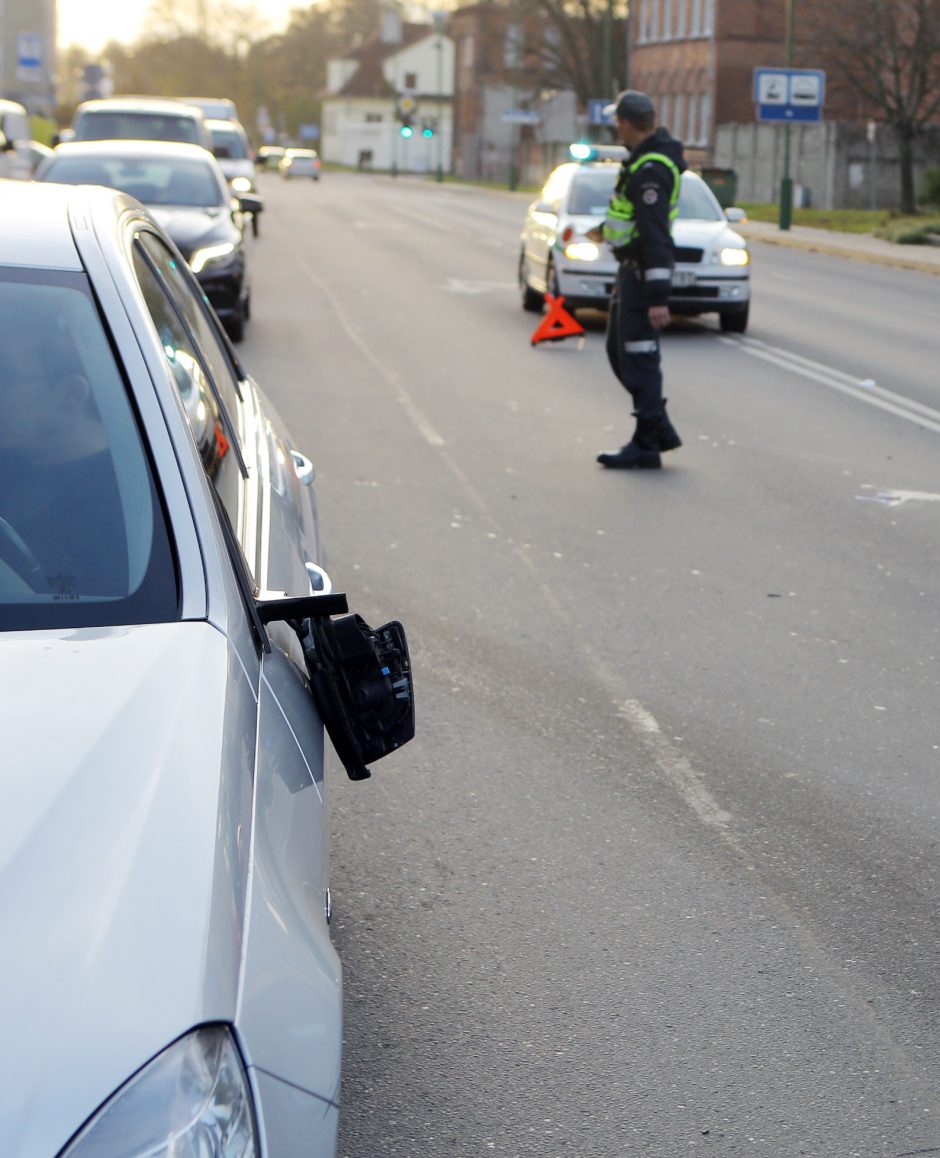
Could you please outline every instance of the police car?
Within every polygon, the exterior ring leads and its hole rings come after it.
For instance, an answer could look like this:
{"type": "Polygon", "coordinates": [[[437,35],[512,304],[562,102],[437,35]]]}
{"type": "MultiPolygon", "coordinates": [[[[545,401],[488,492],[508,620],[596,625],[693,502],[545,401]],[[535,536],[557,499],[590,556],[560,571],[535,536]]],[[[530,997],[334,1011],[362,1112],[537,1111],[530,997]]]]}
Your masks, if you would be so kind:
{"type": "MultiPolygon", "coordinates": [[[[541,312],[545,294],[563,295],[567,309],[588,308],[607,310],[616,272],[616,263],[608,246],[590,241],[586,233],[603,220],[626,151],[620,146],[571,145],[572,159],[553,169],[536,200],[529,205],[521,237],[518,277],[523,309],[541,312]]],[[[723,331],[742,334],[747,328],[750,296],[748,243],[729,224],[745,217],[741,209],[723,209],[706,183],[693,171],[682,173],[677,219],[673,226],[676,260],[669,305],[672,314],[688,316],[716,313],[723,331]]]]}

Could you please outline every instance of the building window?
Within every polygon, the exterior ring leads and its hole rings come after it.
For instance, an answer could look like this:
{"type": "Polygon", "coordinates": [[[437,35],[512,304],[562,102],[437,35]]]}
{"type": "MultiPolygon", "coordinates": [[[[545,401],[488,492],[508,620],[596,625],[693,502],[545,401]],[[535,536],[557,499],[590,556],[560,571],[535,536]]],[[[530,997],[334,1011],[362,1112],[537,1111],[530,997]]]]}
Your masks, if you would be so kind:
{"type": "Polygon", "coordinates": [[[670,119],[671,109],[671,96],[667,94],[660,97],[659,123],[668,128],[671,123],[670,119]]]}
{"type": "Polygon", "coordinates": [[[365,123],[380,123],[384,120],[382,114],[377,112],[367,112],[365,116],[365,123]]]}
{"type": "Polygon", "coordinates": [[[462,38],[461,49],[462,64],[464,68],[471,69],[474,64],[474,38],[471,34],[462,38]]]}
{"type": "Polygon", "coordinates": [[[684,39],[686,35],[686,24],[687,6],[688,0],[675,0],[676,8],[676,37],[679,39],[684,39]]]}
{"type": "Polygon", "coordinates": [[[671,130],[674,136],[681,139],[683,131],[684,94],[678,93],[674,96],[673,107],[673,116],[671,130]]]}
{"type": "Polygon", "coordinates": [[[696,37],[701,34],[702,22],[702,0],[690,0],[691,8],[690,36],[696,37]]]}
{"type": "Polygon", "coordinates": [[[639,11],[638,13],[639,19],[637,34],[637,43],[645,43],[649,38],[649,18],[650,0],[640,0],[639,11]]]}
{"type": "Polygon", "coordinates": [[[687,114],[686,140],[689,142],[698,142],[699,139],[696,130],[696,120],[697,102],[694,95],[690,95],[688,101],[687,114]]]}
{"type": "Polygon", "coordinates": [[[709,92],[701,93],[700,101],[699,130],[699,140],[703,143],[708,143],[711,133],[711,95],[709,92]]]}
{"type": "Polygon", "coordinates": [[[703,34],[707,36],[712,36],[714,32],[715,0],[703,0],[704,13],[703,14],[703,34]]]}
{"type": "Polygon", "coordinates": [[[662,38],[670,41],[673,37],[673,0],[663,0],[663,5],[662,20],[663,24],[662,31],[662,38]]]}
{"type": "Polygon", "coordinates": [[[417,91],[418,87],[418,80],[416,72],[407,72],[404,74],[403,87],[402,85],[404,91],[417,91]]]}
{"type": "Polygon", "coordinates": [[[505,39],[504,54],[504,64],[507,69],[514,69],[520,67],[522,62],[522,30],[521,25],[513,23],[508,25],[505,39]]]}
{"type": "Polygon", "coordinates": [[[650,18],[649,39],[655,42],[660,39],[660,0],[650,0],[650,18]]]}

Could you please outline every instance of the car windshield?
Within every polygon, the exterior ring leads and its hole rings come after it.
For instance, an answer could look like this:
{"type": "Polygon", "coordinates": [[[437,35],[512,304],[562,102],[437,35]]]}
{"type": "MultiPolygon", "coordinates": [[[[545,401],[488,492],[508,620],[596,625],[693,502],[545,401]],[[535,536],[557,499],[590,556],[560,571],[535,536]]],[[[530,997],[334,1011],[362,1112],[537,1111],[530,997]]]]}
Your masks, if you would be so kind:
{"type": "Polygon", "coordinates": [[[712,221],[721,221],[724,216],[720,206],[711,193],[707,186],[695,179],[686,179],[681,182],[678,210],[678,219],[692,219],[712,221]]]}
{"type": "Polygon", "coordinates": [[[67,184],[94,184],[110,186],[132,195],[144,204],[154,206],[227,207],[229,194],[217,179],[210,165],[202,161],[175,158],[126,158],[103,155],[57,155],[42,173],[43,180],[67,184]]]}
{"type": "MultiPolygon", "coordinates": [[[[581,169],[573,176],[569,195],[568,210],[572,215],[604,215],[616,182],[620,167],[611,165],[581,169]]],[[[681,181],[677,218],[715,221],[723,220],[723,211],[707,187],[695,178],[681,181]]]]}
{"type": "Polygon", "coordinates": [[[158,113],[109,110],[92,111],[81,113],[75,126],[74,140],[136,139],[173,141],[200,144],[196,121],[192,117],[158,113]]]}
{"type": "Polygon", "coordinates": [[[175,568],[167,528],[125,384],[83,274],[0,268],[0,630],[115,625],[176,619],[178,599],[175,568]]]}
{"type": "Polygon", "coordinates": [[[572,179],[568,208],[570,213],[576,215],[586,215],[603,216],[606,212],[619,172],[619,166],[607,165],[594,168],[587,168],[577,171],[572,179]]]}
{"type": "Polygon", "coordinates": [[[212,128],[210,132],[213,149],[217,157],[235,159],[247,159],[250,155],[246,140],[236,131],[218,128],[212,128]]]}

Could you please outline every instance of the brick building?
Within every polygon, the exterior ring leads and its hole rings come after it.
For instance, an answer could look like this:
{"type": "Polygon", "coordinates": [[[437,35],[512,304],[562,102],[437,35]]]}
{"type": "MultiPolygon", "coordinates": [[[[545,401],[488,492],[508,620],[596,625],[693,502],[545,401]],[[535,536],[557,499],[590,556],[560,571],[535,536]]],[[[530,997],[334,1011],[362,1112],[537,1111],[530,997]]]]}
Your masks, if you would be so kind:
{"type": "Polygon", "coordinates": [[[506,180],[511,184],[539,182],[580,131],[576,96],[570,91],[544,92],[532,79],[538,44],[546,34],[543,22],[531,11],[526,15],[503,1],[482,0],[451,12],[448,29],[455,46],[454,130],[453,173],[464,178],[506,180]]]}
{"type": "Polygon", "coordinates": [[[712,157],[716,124],[754,122],[753,73],[755,66],[781,65],[785,58],[785,3],[770,3],[763,0],[653,0],[638,0],[634,9],[631,62],[631,86],[648,92],[657,103],[660,121],[685,143],[691,162],[708,165],[712,157]]]}

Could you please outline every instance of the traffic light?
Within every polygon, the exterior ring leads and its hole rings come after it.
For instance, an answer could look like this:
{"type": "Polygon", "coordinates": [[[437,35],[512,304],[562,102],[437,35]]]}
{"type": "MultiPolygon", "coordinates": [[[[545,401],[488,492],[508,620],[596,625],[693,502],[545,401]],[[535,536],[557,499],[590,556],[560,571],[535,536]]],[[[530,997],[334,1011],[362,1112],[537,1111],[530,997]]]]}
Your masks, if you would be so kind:
{"type": "Polygon", "coordinates": [[[428,138],[432,138],[434,135],[434,121],[425,121],[423,124],[422,133],[423,137],[428,138]]]}
{"type": "Polygon", "coordinates": [[[404,139],[410,139],[414,134],[414,121],[417,109],[417,103],[414,97],[404,94],[397,99],[397,115],[400,123],[399,134],[404,139]]]}

